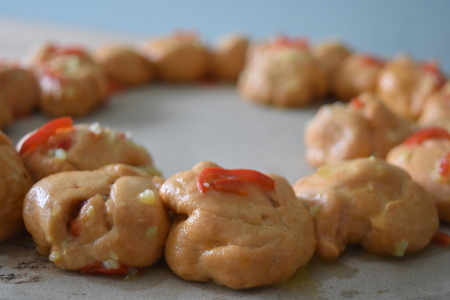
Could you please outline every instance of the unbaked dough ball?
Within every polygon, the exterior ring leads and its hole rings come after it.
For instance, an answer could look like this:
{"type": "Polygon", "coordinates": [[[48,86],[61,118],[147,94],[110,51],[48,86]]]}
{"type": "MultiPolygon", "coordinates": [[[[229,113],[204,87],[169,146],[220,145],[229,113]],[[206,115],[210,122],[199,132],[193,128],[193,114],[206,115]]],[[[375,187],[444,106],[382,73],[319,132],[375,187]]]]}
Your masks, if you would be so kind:
{"type": "Polygon", "coordinates": [[[161,187],[161,196],[165,204],[174,215],[174,221],[166,244],[165,257],[169,266],[176,274],[184,279],[194,281],[212,281],[236,289],[241,289],[273,284],[289,278],[299,267],[304,266],[310,259],[315,249],[315,240],[312,219],[308,212],[295,197],[291,187],[285,179],[276,175],[267,175],[251,170],[231,170],[223,169],[210,162],[201,162],[188,171],[177,173],[167,180],[161,187]]]}
{"type": "Polygon", "coordinates": [[[326,78],[323,71],[309,49],[307,43],[303,40],[284,38],[276,38],[271,41],[255,44],[250,47],[245,68],[241,74],[238,83],[238,90],[244,99],[252,102],[283,107],[296,107],[309,105],[323,98],[326,93],[326,78]]]}
{"type": "Polygon", "coordinates": [[[208,68],[208,53],[205,47],[201,42],[197,34],[195,33],[180,31],[166,37],[155,38],[147,42],[142,48],[142,52],[148,59],[154,63],[159,78],[165,81],[174,82],[188,82],[201,79],[206,73],[208,68]]]}
{"type": "Polygon", "coordinates": [[[416,121],[420,115],[427,99],[431,94],[439,89],[444,84],[445,80],[441,72],[437,63],[433,62],[428,62],[420,63],[413,60],[409,55],[402,54],[386,64],[380,73],[377,83],[377,93],[382,101],[396,114],[408,120],[416,121]]]}
{"type": "Polygon", "coordinates": [[[88,52],[81,47],[69,46],[60,46],[53,44],[45,44],[34,53],[31,58],[31,64],[35,70],[38,77],[42,93],[40,99],[40,107],[43,112],[54,117],[69,116],[78,117],[85,116],[102,105],[106,101],[107,93],[107,83],[105,74],[102,68],[96,63],[88,52]]]}
{"type": "Polygon", "coordinates": [[[232,34],[223,37],[220,39],[210,53],[210,64],[211,62],[210,71],[213,76],[223,80],[231,81],[235,81],[238,79],[239,75],[244,68],[246,60],[246,55],[249,45],[248,38],[242,35],[236,34],[232,34]]]}
{"type": "Polygon", "coordinates": [[[151,178],[143,177],[139,169],[133,175],[133,168],[125,165],[111,165],[95,171],[71,171],[54,174],[43,179],[33,186],[25,198],[23,214],[26,227],[32,236],[39,253],[46,256],[59,267],[69,270],[76,270],[91,274],[132,274],[136,272],[136,267],[147,267],[156,262],[161,256],[170,224],[169,219],[159,195],[158,188],[151,178]]]}
{"type": "Polygon", "coordinates": [[[51,121],[45,125],[23,137],[17,146],[26,167],[29,171],[34,181],[37,181],[49,175],[63,171],[82,170],[94,170],[102,166],[115,163],[121,163],[139,167],[145,170],[151,174],[160,174],[153,164],[153,160],[148,152],[144,147],[137,144],[131,139],[130,135],[123,132],[115,130],[105,126],[101,126],[97,123],[90,124],[80,124],[74,125],[70,122],[65,122],[64,118],[51,121]],[[49,128],[54,130],[47,134],[49,128]]]}
{"type": "Polygon", "coordinates": [[[24,231],[25,229],[22,218],[22,205],[26,194],[33,184],[30,176],[23,164],[19,155],[16,151],[9,138],[0,130],[0,216],[0,242],[1,242],[24,231]]]}
{"type": "Polygon", "coordinates": [[[296,194],[309,209],[314,219],[317,241],[316,256],[326,261],[331,261],[337,258],[345,249],[347,244],[360,244],[369,251],[378,254],[399,256],[420,250],[426,246],[437,231],[439,224],[438,214],[433,198],[403,170],[377,158],[361,158],[322,166],[312,175],[302,178],[293,185],[296,194]]]}
{"type": "Polygon", "coordinates": [[[96,49],[93,55],[105,71],[111,86],[119,88],[123,88],[145,84],[150,82],[155,77],[155,72],[153,64],[136,50],[131,47],[119,45],[105,45],[96,49]]]}
{"type": "Polygon", "coordinates": [[[413,134],[403,143],[392,149],[386,158],[387,162],[397,166],[407,171],[413,179],[421,185],[434,197],[439,213],[440,218],[445,221],[450,222],[450,133],[443,128],[433,127],[429,127],[420,130],[413,134]]]}
{"type": "Polygon", "coordinates": [[[323,69],[327,79],[327,83],[328,89],[330,89],[335,78],[340,65],[352,52],[346,45],[338,41],[331,40],[320,43],[313,47],[312,52],[313,55],[317,60],[322,69],[323,69]]]}
{"type": "Polygon", "coordinates": [[[19,118],[28,116],[37,108],[40,96],[40,88],[34,72],[15,62],[0,62],[0,128],[3,127],[1,123],[5,124],[5,121],[1,122],[3,116],[9,116],[7,119],[19,118]]]}
{"type": "Polygon", "coordinates": [[[361,93],[366,91],[375,92],[377,80],[380,72],[384,65],[384,61],[374,56],[361,53],[354,53],[347,56],[337,68],[334,78],[331,83],[331,92],[338,100],[347,102],[361,93]]]}
{"type": "Polygon", "coordinates": [[[380,158],[385,158],[390,149],[406,139],[413,129],[413,125],[394,114],[372,93],[365,92],[351,100],[349,104],[338,103],[325,105],[320,108],[316,115],[307,125],[305,131],[306,159],[312,166],[317,167],[325,163],[331,163],[343,160],[373,155],[380,158]]]}
{"type": "Polygon", "coordinates": [[[417,121],[420,127],[428,127],[432,126],[445,128],[450,131],[450,82],[447,82],[441,89],[431,94],[426,100],[423,108],[417,121]]]}

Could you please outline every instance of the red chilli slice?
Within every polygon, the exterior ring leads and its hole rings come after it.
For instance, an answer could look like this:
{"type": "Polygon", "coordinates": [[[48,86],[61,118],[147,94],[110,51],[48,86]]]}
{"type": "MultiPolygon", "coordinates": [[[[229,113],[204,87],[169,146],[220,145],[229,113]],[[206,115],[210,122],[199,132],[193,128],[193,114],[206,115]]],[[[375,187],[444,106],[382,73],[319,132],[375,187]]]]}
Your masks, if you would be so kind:
{"type": "Polygon", "coordinates": [[[360,97],[356,97],[352,99],[349,104],[350,104],[351,107],[356,110],[361,109],[364,107],[364,104],[360,97]]]}
{"type": "Polygon", "coordinates": [[[285,35],[279,35],[275,40],[275,44],[283,48],[288,47],[299,49],[304,49],[308,47],[309,43],[307,39],[305,38],[295,37],[297,38],[291,38],[285,35]]]}
{"type": "Polygon", "coordinates": [[[244,196],[248,194],[247,185],[249,182],[258,184],[263,189],[267,191],[274,190],[275,188],[275,181],[271,178],[255,170],[241,169],[225,169],[216,167],[218,168],[206,168],[200,173],[197,184],[200,192],[204,193],[212,189],[225,192],[238,194],[244,196]]]}
{"type": "Polygon", "coordinates": [[[422,63],[422,67],[424,71],[434,76],[435,77],[438,84],[438,85],[442,85],[444,84],[446,80],[440,69],[440,67],[438,63],[434,61],[427,61],[422,63]]]}
{"type": "Polygon", "coordinates": [[[74,55],[81,56],[86,54],[86,52],[82,46],[73,45],[71,46],[62,46],[58,47],[58,46],[55,48],[54,53],[56,55],[74,55]]]}
{"type": "Polygon", "coordinates": [[[372,55],[364,54],[359,56],[361,57],[360,58],[363,63],[369,65],[378,65],[380,66],[384,64],[384,61],[372,55]]]}
{"type": "Polygon", "coordinates": [[[436,138],[449,139],[450,141],[450,133],[446,130],[442,128],[438,127],[428,127],[430,128],[426,128],[419,130],[408,137],[403,143],[405,145],[409,146],[413,146],[422,144],[425,140],[436,138]]]}
{"type": "Polygon", "coordinates": [[[89,274],[93,275],[97,274],[112,275],[128,275],[129,271],[128,267],[122,264],[119,264],[119,268],[115,269],[107,269],[102,263],[98,262],[98,263],[91,264],[86,266],[79,269],[79,271],[85,274],[89,274]]]}
{"type": "Polygon", "coordinates": [[[442,177],[449,177],[450,173],[450,152],[449,152],[443,157],[442,157],[439,163],[437,171],[442,177]]]}
{"type": "Polygon", "coordinates": [[[443,246],[447,246],[450,245],[450,235],[446,233],[438,231],[432,238],[432,242],[436,243],[443,246]]]}
{"type": "Polygon", "coordinates": [[[45,124],[39,128],[26,139],[22,144],[19,151],[21,155],[34,150],[39,146],[43,144],[53,135],[57,133],[65,131],[69,131],[73,129],[73,122],[72,118],[68,117],[63,117],[61,118],[55,119],[45,124]]]}

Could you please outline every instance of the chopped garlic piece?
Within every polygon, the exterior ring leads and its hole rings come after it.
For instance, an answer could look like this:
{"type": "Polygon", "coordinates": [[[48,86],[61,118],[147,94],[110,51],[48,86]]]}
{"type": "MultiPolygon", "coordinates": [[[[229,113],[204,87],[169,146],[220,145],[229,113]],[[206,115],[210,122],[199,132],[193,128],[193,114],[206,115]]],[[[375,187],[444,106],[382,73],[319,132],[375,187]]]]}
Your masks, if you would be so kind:
{"type": "Polygon", "coordinates": [[[388,141],[392,142],[396,142],[398,139],[398,135],[396,131],[392,130],[386,130],[386,132],[385,133],[388,140],[388,141]]]}
{"type": "Polygon", "coordinates": [[[50,214],[53,216],[60,214],[61,208],[59,206],[55,206],[50,209],[50,214]]]}
{"type": "Polygon", "coordinates": [[[316,217],[318,212],[320,208],[320,204],[318,203],[314,204],[314,205],[309,207],[309,211],[312,217],[314,218],[316,217]]]}
{"type": "Polygon", "coordinates": [[[146,204],[154,204],[155,202],[155,195],[153,191],[149,189],[146,189],[144,192],[140,193],[139,198],[140,201],[146,204]]]}
{"type": "Polygon", "coordinates": [[[57,261],[57,260],[61,259],[61,253],[57,251],[53,251],[49,256],[49,260],[53,262],[57,261]]]}
{"type": "Polygon", "coordinates": [[[110,253],[110,257],[114,260],[118,260],[119,258],[118,254],[112,251],[110,253]]]}
{"type": "Polygon", "coordinates": [[[102,262],[104,266],[108,269],[118,269],[120,266],[118,261],[113,259],[110,259],[102,262]]]}
{"type": "Polygon", "coordinates": [[[63,149],[58,148],[57,150],[56,148],[54,155],[55,159],[59,160],[64,161],[67,159],[67,154],[65,150],[63,149]]]}
{"type": "Polygon", "coordinates": [[[149,228],[145,233],[145,234],[147,238],[151,238],[155,236],[156,236],[158,230],[157,226],[153,226],[149,228]]]}
{"type": "Polygon", "coordinates": [[[73,237],[72,235],[68,235],[66,239],[61,243],[61,247],[64,247],[62,248],[69,246],[67,245],[73,241],[73,237]]]}
{"type": "Polygon", "coordinates": [[[89,205],[86,210],[86,215],[90,217],[94,212],[95,209],[93,205],[89,205]]]}
{"type": "Polygon", "coordinates": [[[394,252],[392,253],[394,256],[401,257],[404,255],[407,248],[409,244],[408,241],[404,240],[401,240],[401,241],[395,244],[394,247],[394,252]]]}
{"type": "Polygon", "coordinates": [[[90,131],[95,134],[98,135],[102,132],[102,129],[99,123],[97,122],[96,122],[90,125],[90,131]]]}
{"type": "Polygon", "coordinates": [[[71,56],[67,58],[65,62],[64,68],[66,72],[66,73],[71,74],[76,73],[80,67],[81,63],[80,59],[76,56],[71,56]]]}

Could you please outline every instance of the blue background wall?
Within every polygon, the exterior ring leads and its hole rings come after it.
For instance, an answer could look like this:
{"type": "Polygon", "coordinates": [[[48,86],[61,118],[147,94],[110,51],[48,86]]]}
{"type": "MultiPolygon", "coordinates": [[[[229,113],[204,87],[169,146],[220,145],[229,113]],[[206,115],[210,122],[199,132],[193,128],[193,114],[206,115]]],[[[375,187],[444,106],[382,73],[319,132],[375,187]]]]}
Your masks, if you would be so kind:
{"type": "Polygon", "coordinates": [[[186,1],[168,0],[164,1],[114,0],[91,1],[87,0],[70,1],[40,0],[42,1],[0,0],[0,17],[17,19],[41,21],[52,24],[60,24],[76,27],[152,36],[167,33],[180,28],[199,30],[208,41],[212,41],[227,33],[238,31],[243,32],[256,39],[268,37],[280,32],[292,35],[307,36],[313,43],[329,37],[339,37],[355,49],[387,57],[391,57],[400,51],[407,51],[419,59],[436,57],[440,58],[446,71],[450,71],[450,1],[442,0],[419,1],[415,0],[394,0],[361,1],[353,0],[318,1],[309,0],[261,1],[247,0],[210,1],[202,0],[186,1]]]}

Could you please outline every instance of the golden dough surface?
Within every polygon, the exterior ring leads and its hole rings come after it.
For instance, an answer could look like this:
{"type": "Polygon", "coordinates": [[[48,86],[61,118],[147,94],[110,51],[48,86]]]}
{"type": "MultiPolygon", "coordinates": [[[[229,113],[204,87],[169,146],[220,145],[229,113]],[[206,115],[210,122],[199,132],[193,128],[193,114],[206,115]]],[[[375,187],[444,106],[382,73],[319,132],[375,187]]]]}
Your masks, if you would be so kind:
{"type": "Polygon", "coordinates": [[[42,179],[33,186],[25,198],[23,215],[26,227],[32,236],[39,253],[46,256],[58,266],[64,269],[75,270],[101,263],[107,269],[116,269],[123,265],[129,267],[144,267],[152,265],[161,257],[166,238],[170,225],[169,218],[158,193],[159,179],[155,183],[150,177],[143,177],[141,170],[125,165],[110,165],[95,171],[71,171],[54,174],[42,179]]]}
{"type": "Polygon", "coordinates": [[[170,268],[183,279],[194,281],[212,281],[236,289],[240,289],[271,284],[285,280],[294,274],[297,269],[307,263],[314,252],[315,242],[312,219],[308,212],[296,198],[288,182],[280,176],[267,175],[275,181],[275,191],[264,192],[258,185],[247,183],[248,194],[243,196],[228,192],[212,190],[202,193],[197,186],[199,175],[206,168],[217,167],[217,163],[201,162],[191,170],[178,173],[169,178],[161,187],[161,197],[166,205],[176,216],[166,244],[165,257],[170,268]]]}
{"type": "Polygon", "coordinates": [[[317,240],[316,255],[326,261],[331,261],[337,258],[345,249],[347,244],[360,244],[369,251],[377,254],[398,256],[417,251],[427,246],[439,227],[438,213],[432,196],[428,193],[403,170],[377,158],[360,158],[321,166],[313,175],[299,179],[293,186],[296,196],[303,201],[310,211],[314,219],[317,240]]]}
{"type": "Polygon", "coordinates": [[[24,197],[33,184],[31,177],[25,168],[21,160],[19,155],[16,151],[9,138],[0,130],[0,216],[0,242],[5,240],[24,231],[25,229],[22,218],[22,206],[24,197]]]}

